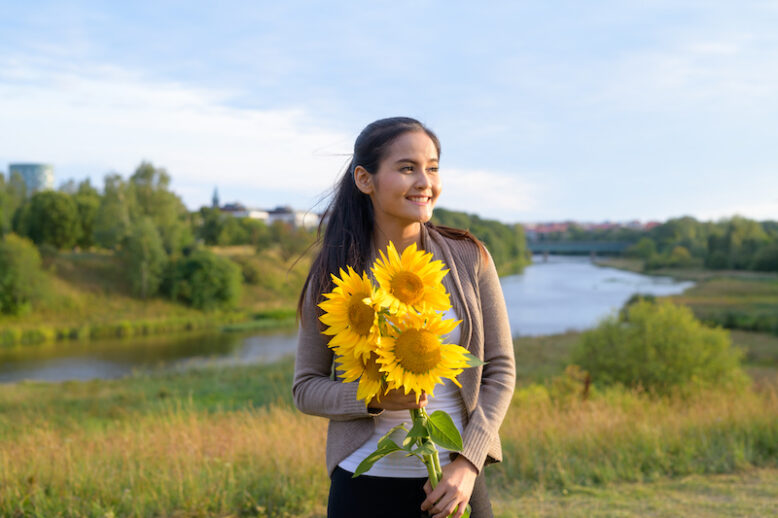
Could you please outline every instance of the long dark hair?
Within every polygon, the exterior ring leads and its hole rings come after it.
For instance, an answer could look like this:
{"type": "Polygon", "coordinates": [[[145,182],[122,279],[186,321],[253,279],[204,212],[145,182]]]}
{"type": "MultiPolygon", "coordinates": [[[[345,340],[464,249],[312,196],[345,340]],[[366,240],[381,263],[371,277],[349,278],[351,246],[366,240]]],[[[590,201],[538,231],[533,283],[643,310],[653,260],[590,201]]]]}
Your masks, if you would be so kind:
{"type": "MultiPolygon", "coordinates": [[[[371,244],[374,222],[373,206],[370,197],[357,188],[354,181],[354,169],[360,165],[371,175],[376,174],[381,160],[385,157],[388,149],[397,138],[408,132],[419,131],[426,133],[435,145],[439,159],[441,150],[439,140],[434,132],[415,119],[406,117],[394,117],[377,120],[365,127],[355,141],[352,159],[335,189],[334,195],[319,224],[317,241],[322,245],[311,267],[298,302],[298,316],[301,316],[305,295],[308,290],[313,290],[314,302],[321,302],[322,294],[331,291],[333,285],[330,275],[349,265],[359,272],[366,271],[368,259],[371,255],[371,244]]],[[[434,225],[428,222],[427,226],[438,230],[441,234],[454,239],[471,239],[480,245],[479,241],[467,231],[434,225]]]]}

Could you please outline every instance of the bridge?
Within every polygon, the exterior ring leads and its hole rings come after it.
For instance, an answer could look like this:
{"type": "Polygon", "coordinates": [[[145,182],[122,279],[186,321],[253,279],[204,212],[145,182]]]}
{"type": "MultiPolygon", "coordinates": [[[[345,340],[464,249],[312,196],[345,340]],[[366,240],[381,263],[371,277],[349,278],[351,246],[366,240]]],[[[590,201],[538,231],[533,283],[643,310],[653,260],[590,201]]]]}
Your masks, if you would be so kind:
{"type": "Polygon", "coordinates": [[[545,255],[549,254],[568,255],[588,255],[592,256],[601,255],[617,255],[621,254],[632,244],[628,242],[588,241],[527,241],[527,246],[532,253],[545,255]]]}

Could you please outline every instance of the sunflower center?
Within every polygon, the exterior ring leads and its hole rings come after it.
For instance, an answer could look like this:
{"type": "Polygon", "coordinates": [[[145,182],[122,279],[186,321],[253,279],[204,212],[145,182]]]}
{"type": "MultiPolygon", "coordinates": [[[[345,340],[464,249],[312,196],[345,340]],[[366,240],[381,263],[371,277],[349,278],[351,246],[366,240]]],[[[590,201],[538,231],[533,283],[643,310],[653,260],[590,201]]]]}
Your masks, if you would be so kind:
{"type": "Polygon", "coordinates": [[[380,365],[376,362],[377,356],[375,353],[371,353],[371,354],[368,360],[364,362],[364,369],[363,376],[365,376],[372,381],[378,381],[382,380],[382,374],[379,370],[380,365]]]}
{"type": "Polygon", "coordinates": [[[412,305],[418,302],[422,298],[424,285],[422,280],[419,276],[412,272],[402,271],[393,276],[391,283],[391,288],[392,294],[402,302],[406,304],[412,305]]]}
{"type": "Polygon", "coordinates": [[[356,333],[363,336],[368,336],[374,321],[374,317],[375,313],[373,308],[362,301],[368,294],[357,294],[352,296],[348,306],[348,319],[352,330],[356,333]]]}
{"type": "Polygon", "coordinates": [[[438,365],[441,359],[441,349],[438,337],[430,331],[424,330],[409,329],[401,333],[395,342],[395,355],[400,365],[406,370],[418,374],[422,374],[431,370],[438,365]]]}

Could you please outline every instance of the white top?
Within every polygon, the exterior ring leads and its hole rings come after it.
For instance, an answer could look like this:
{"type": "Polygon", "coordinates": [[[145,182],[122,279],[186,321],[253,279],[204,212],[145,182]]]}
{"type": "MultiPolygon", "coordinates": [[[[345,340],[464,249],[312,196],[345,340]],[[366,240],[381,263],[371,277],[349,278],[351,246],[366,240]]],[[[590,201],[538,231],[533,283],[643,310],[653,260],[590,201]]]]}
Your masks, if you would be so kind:
{"type": "MultiPolygon", "coordinates": [[[[358,465],[370,454],[376,450],[377,442],[393,427],[404,422],[409,431],[412,425],[411,417],[408,410],[384,410],[381,414],[375,417],[375,428],[371,437],[355,451],[339,463],[340,467],[349,472],[355,472],[358,465]]],[[[388,455],[376,462],[366,474],[371,476],[405,478],[426,478],[428,474],[426,467],[417,457],[413,456],[406,457],[406,452],[400,451],[388,455]]],[[[442,385],[436,385],[434,391],[435,397],[429,398],[428,404],[425,408],[428,414],[438,410],[443,410],[449,414],[458,430],[462,433],[464,405],[459,389],[452,381],[446,379],[442,385]]],[[[443,342],[459,344],[461,324],[448,335],[443,338],[443,342]]],[[[439,446],[438,447],[441,466],[449,464],[449,451],[439,446]]],[[[456,318],[455,312],[451,309],[444,314],[444,318],[456,318]]]]}

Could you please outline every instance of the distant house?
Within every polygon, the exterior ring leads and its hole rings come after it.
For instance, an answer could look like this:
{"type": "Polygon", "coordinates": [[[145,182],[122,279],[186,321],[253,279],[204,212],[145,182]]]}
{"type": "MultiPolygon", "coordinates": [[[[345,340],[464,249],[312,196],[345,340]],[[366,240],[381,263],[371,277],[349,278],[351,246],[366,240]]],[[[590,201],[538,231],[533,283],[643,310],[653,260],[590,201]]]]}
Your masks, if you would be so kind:
{"type": "Polygon", "coordinates": [[[220,209],[221,212],[237,218],[248,218],[260,220],[269,225],[279,221],[289,224],[296,228],[314,228],[319,225],[320,215],[312,212],[295,210],[288,206],[279,206],[273,209],[269,210],[249,208],[238,202],[223,205],[220,209]]]}
{"type": "Polygon", "coordinates": [[[280,206],[268,211],[269,215],[268,223],[272,224],[277,221],[286,222],[297,228],[314,228],[319,225],[320,215],[312,212],[306,211],[295,210],[288,206],[280,206]]]}

